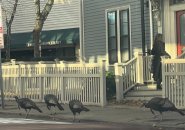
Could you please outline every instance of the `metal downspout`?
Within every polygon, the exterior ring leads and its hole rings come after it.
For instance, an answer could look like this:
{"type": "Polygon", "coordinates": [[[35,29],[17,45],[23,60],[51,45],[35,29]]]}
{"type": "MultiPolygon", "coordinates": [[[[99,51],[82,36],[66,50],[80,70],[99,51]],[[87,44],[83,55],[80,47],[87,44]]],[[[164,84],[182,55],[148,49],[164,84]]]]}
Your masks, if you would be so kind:
{"type": "Polygon", "coordinates": [[[153,20],[152,9],[151,0],[149,0],[149,7],[150,21],[150,49],[152,49],[153,43],[153,34],[154,36],[153,31],[153,20]]]}
{"type": "Polygon", "coordinates": [[[145,54],[146,51],[145,50],[146,43],[145,45],[145,27],[144,14],[144,0],[140,0],[141,10],[141,25],[142,39],[142,51],[144,56],[145,54]]]}
{"type": "Polygon", "coordinates": [[[80,3],[80,62],[84,62],[84,0],[81,0],[80,3]]]}

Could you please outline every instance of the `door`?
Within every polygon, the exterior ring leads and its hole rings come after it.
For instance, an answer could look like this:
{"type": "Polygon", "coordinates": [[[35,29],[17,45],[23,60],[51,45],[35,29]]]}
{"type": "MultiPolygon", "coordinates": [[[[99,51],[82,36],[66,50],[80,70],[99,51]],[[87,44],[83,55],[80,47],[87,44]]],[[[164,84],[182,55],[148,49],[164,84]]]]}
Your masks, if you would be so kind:
{"type": "Polygon", "coordinates": [[[177,22],[176,20],[177,32],[177,53],[178,55],[182,54],[183,50],[182,52],[183,49],[185,52],[185,10],[181,10],[183,11],[178,11],[176,14],[176,18],[177,22]]]}

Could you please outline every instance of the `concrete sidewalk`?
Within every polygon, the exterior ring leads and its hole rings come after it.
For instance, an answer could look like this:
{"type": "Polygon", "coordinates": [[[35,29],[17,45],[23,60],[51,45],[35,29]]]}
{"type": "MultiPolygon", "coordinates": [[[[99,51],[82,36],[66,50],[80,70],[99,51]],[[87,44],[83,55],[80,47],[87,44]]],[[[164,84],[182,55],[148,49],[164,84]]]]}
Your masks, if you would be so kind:
{"type": "MultiPolygon", "coordinates": [[[[104,107],[92,106],[86,106],[91,110],[88,112],[81,112],[80,118],[82,122],[85,121],[102,121],[106,122],[123,123],[129,123],[147,125],[151,125],[155,127],[172,127],[181,128],[185,129],[185,116],[182,116],[177,113],[173,112],[167,112],[163,114],[163,121],[159,122],[159,119],[153,119],[153,116],[149,109],[140,108],[139,106],[131,106],[125,105],[111,104],[113,105],[108,105],[104,107]]],[[[17,108],[17,105],[15,101],[5,101],[5,108],[4,110],[0,109],[0,115],[2,114],[6,115],[10,117],[12,116],[17,117],[25,117],[25,111],[22,109],[21,111],[17,108]],[[23,115],[19,115],[20,111],[22,114],[23,115]]],[[[36,103],[41,109],[44,113],[40,113],[34,110],[31,110],[30,115],[28,118],[34,118],[51,119],[50,112],[47,108],[45,104],[46,103],[36,103]]],[[[73,118],[73,115],[70,110],[67,103],[66,105],[63,105],[65,110],[63,111],[58,111],[58,109],[57,108],[56,120],[70,121],[71,122],[73,118]]]]}

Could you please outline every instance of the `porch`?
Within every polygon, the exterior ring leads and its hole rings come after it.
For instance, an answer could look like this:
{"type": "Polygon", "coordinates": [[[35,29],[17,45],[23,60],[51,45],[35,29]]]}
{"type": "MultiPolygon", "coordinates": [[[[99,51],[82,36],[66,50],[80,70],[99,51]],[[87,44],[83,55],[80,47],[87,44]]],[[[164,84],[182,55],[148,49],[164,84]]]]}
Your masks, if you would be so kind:
{"type": "Polygon", "coordinates": [[[185,63],[184,54],[183,52],[180,56],[175,59],[165,59],[165,57],[162,58],[162,90],[157,90],[156,84],[153,79],[152,77],[151,70],[151,64],[152,56],[143,56],[143,54],[136,54],[134,58],[128,62],[124,64],[116,64],[114,65],[115,69],[116,83],[116,100],[119,101],[123,99],[145,100],[148,100],[155,96],[160,97],[168,97],[177,107],[181,108],[185,108],[185,87],[184,83],[185,75],[185,63]]]}

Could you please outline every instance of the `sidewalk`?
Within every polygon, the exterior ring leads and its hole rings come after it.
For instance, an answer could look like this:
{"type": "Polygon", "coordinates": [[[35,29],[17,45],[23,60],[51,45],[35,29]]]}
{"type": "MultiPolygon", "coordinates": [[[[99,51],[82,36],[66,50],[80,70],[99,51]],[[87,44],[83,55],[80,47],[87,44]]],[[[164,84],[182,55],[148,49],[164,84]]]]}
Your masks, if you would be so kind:
{"type": "MultiPolygon", "coordinates": [[[[185,128],[185,117],[182,116],[175,112],[169,112],[163,113],[163,121],[159,122],[159,119],[153,119],[153,116],[149,109],[139,108],[141,107],[136,106],[120,105],[116,104],[112,104],[104,107],[92,106],[86,106],[91,110],[88,112],[81,112],[80,118],[82,122],[85,120],[110,122],[119,123],[128,123],[150,125],[158,127],[168,127],[185,128]]],[[[10,117],[14,116],[15,117],[25,117],[25,111],[22,109],[21,111],[17,108],[17,105],[15,101],[5,101],[5,108],[4,110],[0,109],[0,115],[2,114],[6,115],[10,117]],[[20,111],[22,114],[23,115],[19,115],[20,111]]],[[[30,115],[28,118],[34,118],[51,119],[50,112],[47,108],[45,104],[46,103],[36,103],[40,108],[43,112],[44,113],[40,113],[34,110],[31,110],[30,115]]],[[[73,118],[73,115],[70,110],[67,103],[64,106],[65,111],[58,111],[58,109],[56,109],[57,114],[55,116],[57,120],[69,121],[71,122],[73,118]]]]}

